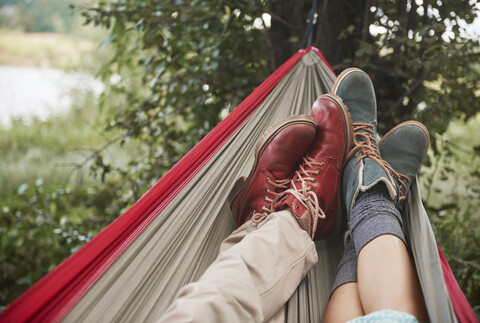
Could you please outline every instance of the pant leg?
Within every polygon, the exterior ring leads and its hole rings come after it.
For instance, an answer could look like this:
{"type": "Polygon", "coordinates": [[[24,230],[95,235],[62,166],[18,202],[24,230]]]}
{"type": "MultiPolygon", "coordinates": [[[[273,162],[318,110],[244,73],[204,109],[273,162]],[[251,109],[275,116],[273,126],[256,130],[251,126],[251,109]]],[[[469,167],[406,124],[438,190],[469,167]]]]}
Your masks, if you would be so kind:
{"type": "Polygon", "coordinates": [[[315,246],[306,232],[300,228],[291,211],[285,210],[270,215],[258,225],[250,221],[246,223],[230,235],[222,244],[217,258],[198,281],[183,287],[160,321],[167,322],[261,322],[268,320],[280,310],[293,293],[308,271],[314,266],[318,259],[315,246]]]}

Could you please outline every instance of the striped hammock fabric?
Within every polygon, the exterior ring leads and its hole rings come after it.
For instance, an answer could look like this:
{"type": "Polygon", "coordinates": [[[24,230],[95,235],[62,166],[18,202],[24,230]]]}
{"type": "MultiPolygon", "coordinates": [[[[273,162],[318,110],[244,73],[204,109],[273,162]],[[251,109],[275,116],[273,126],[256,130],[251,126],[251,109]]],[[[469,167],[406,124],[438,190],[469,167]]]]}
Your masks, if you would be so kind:
{"type": "MultiPolygon", "coordinates": [[[[239,177],[247,175],[253,163],[253,151],[256,141],[271,124],[293,114],[309,114],[311,105],[317,97],[329,91],[336,76],[317,48],[310,47],[298,52],[269,77],[226,118],[163,177],[134,205],[93,239],[22,295],[0,314],[0,322],[151,322],[159,318],[182,286],[199,278],[216,256],[220,242],[236,228],[229,206],[229,195],[239,177]]],[[[418,183],[414,183],[404,211],[407,240],[411,247],[431,322],[466,322],[475,321],[474,313],[458,286],[448,265],[436,245],[432,230],[422,203],[418,183]]],[[[285,307],[287,322],[320,322],[327,302],[337,266],[343,250],[343,238],[316,242],[319,259],[318,263],[302,282],[285,307]]]]}

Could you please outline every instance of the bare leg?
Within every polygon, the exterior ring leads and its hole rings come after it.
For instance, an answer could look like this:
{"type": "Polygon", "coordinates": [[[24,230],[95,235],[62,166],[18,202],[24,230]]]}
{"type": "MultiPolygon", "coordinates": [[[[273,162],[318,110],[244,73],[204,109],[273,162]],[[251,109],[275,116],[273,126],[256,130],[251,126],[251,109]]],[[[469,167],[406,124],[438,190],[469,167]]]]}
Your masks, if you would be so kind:
{"type": "Polygon", "coordinates": [[[347,245],[338,269],[334,287],[340,282],[349,282],[358,281],[358,284],[351,284],[341,285],[334,293],[327,308],[325,318],[326,322],[343,322],[352,318],[373,312],[388,309],[406,313],[416,317],[420,321],[428,321],[427,313],[417,275],[413,264],[408,253],[400,223],[397,219],[401,219],[400,215],[386,195],[380,192],[371,192],[360,200],[352,212],[354,216],[353,227],[351,234],[352,239],[347,245]],[[359,253],[355,254],[355,247],[359,248],[359,253]]]}
{"type": "Polygon", "coordinates": [[[398,237],[391,235],[383,235],[376,238],[364,246],[358,256],[358,286],[361,303],[366,313],[384,309],[391,309],[407,313],[413,315],[421,322],[428,322],[428,318],[422,293],[416,272],[405,245],[398,237]]]}
{"type": "Polygon", "coordinates": [[[325,314],[323,319],[323,323],[335,322],[345,322],[365,314],[363,310],[359,295],[358,284],[356,283],[347,283],[337,288],[333,294],[327,306],[325,314]]]}

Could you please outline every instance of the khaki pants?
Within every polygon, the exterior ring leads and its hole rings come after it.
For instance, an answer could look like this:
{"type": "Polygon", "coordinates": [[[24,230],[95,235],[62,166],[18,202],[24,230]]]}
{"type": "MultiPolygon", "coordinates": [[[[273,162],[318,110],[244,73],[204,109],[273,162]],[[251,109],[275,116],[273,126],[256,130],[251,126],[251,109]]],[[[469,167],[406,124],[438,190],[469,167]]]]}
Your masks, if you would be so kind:
{"type": "Polygon", "coordinates": [[[318,259],[315,246],[306,232],[299,227],[298,223],[291,212],[286,210],[270,214],[263,222],[258,225],[250,221],[244,224],[223,241],[218,257],[210,266],[199,280],[182,288],[174,301],[159,322],[261,322],[271,320],[283,320],[283,306],[293,293],[306,274],[316,263],[318,259]]]}

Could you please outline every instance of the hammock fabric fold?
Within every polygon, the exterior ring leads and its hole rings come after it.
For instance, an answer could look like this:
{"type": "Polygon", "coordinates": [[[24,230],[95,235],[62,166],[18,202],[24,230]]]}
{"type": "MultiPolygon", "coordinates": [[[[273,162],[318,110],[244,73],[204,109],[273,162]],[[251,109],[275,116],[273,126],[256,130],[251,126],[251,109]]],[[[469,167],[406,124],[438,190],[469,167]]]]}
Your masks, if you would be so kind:
{"type": "MultiPolygon", "coordinates": [[[[333,71],[319,51],[312,46],[296,53],[267,79],[165,175],[138,201],[127,211],[80,249],[22,295],[0,314],[0,322],[37,322],[82,321],[80,316],[73,317],[72,311],[80,302],[84,302],[93,287],[116,262],[134,242],[138,243],[137,238],[148,231],[149,226],[167,207],[174,208],[173,201],[187,186],[200,185],[197,179],[211,163],[221,163],[223,151],[233,145],[242,128],[251,121],[253,114],[264,113],[260,109],[267,105],[275,105],[274,88],[287,85],[285,79],[287,75],[305,79],[300,73],[305,73],[327,88],[334,77],[333,71]],[[315,73],[320,68],[327,78],[323,79],[315,73]],[[300,60],[306,67],[301,70],[297,69],[300,60]]],[[[445,285],[438,287],[447,289],[457,317],[462,322],[474,322],[476,318],[471,308],[456,282],[451,270],[441,251],[433,253],[441,265],[445,279],[445,285]]],[[[303,315],[289,305],[286,318],[294,321],[303,315]]],[[[306,89],[311,97],[320,93],[319,84],[314,90],[306,89]]],[[[210,228],[206,235],[215,235],[215,224],[211,223],[210,228]]],[[[214,254],[206,248],[203,252],[211,258],[214,254]]],[[[194,269],[189,269],[192,277],[200,275],[194,269]]],[[[313,293],[311,284],[304,291],[308,294],[313,293]]],[[[153,311],[148,313],[144,317],[147,321],[152,317],[153,311]]],[[[213,184],[205,184],[205,190],[209,190],[213,184]]],[[[226,224],[222,234],[228,231],[229,224],[226,224]]],[[[300,291],[294,298],[303,299],[300,291]]],[[[115,319],[127,318],[118,314],[115,319]]],[[[244,170],[238,165],[238,173],[244,170]]],[[[323,244],[316,248],[324,248],[323,244]]],[[[263,120],[260,115],[257,120],[263,120]]],[[[315,281],[312,275],[311,281],[315,281]]]]}

